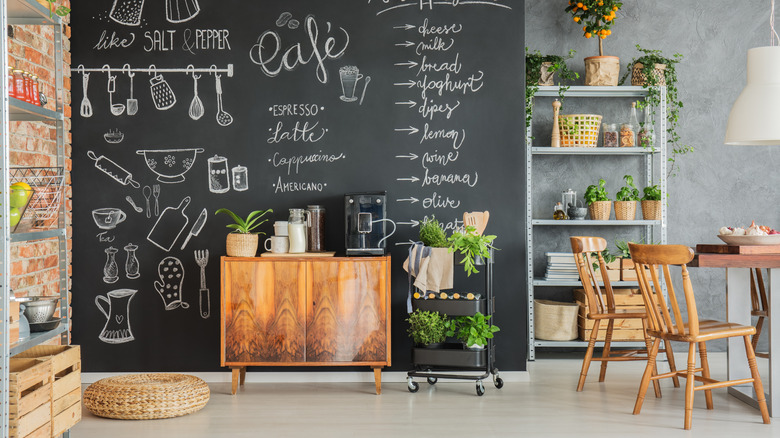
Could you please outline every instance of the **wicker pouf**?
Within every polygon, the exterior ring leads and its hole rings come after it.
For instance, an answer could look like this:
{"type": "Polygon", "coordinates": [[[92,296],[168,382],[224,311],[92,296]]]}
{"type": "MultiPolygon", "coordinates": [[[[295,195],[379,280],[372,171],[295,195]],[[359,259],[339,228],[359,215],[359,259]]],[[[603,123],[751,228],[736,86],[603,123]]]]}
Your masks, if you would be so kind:
{"type": "Polygon", "coordinates": [[[83,397],[84,405],[89,411],[98,416],[119,419],[161,419],[186,415],[202,409],[209,402],[210,392],[208,385],[202,380],[193,376],[178,374],[166,374],[156,373],[118,376],[102,379],[90,385],[85,391],[83,397]]]}

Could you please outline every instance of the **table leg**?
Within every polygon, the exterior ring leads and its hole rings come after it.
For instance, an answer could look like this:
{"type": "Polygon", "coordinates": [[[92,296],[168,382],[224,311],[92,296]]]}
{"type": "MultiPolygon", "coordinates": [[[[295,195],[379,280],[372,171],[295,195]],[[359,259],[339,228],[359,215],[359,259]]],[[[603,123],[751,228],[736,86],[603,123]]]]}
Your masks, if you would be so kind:
{"type": "MultiPolygon", "coordinates": [[[[751,322],[750,279],[750,268],[726,268],[727,284],[727,322],[750,326],[751,322]]],[[[743,338],[739,337],[728,338],[728,379],[731,380],[747,378],[751,377],[744,350],[743,338]]]]}
{"type": "Polygon", "coordinates": [[[767,402],[770,416],[774,416],[775,412],[780,417],[780,322],[773,325],[772,316],[780,318],[780,268],[772,268],[767,271],[769,271],[768,289],[769,312],[769,316],[765,322],[769,324],[768,329],[763,329],[768,332],[769,350],[769,369],[768,376],[762,376],[762,382],[766,391],[768,391],[767,402]],[[779,299],[773,301],[772,290],[778,295],[779,299]],[[779,353],[775,361],[772,355],[773,350],[779,353]],[[773,411],[773,407],[779,408],[773,411]]]}
{"type": "Polygon", "coordinates": [[[381,395],[381,377],[382,367],[373,367],[375,382],[376,393],[377,395],[381,395]]]}

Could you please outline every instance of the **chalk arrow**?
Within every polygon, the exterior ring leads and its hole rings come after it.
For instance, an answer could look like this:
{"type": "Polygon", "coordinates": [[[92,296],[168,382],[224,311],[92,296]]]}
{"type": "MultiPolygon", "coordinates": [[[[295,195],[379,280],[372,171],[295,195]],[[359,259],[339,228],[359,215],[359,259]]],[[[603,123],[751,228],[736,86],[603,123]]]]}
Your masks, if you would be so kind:
{"type": "Polygon", "coordinates": [[[399,43],[395,44],[395,46],[404,47],[410,47],[414,45],[415,43],[408,41],[403,42],[405,43],[399,43]]]}
{"type": "Polygon", "coordinates": [[[416,65],[420,65],[416,62],[412,61],[406,61],[408,62],[398,63],[393,64],[396,66],[408,66],[408,68],[412,68],[418,66],[416,65]]]}
{"type": "Polygon", "coordinates": [[[408,81],[406,82],[398,83],[394,83],[395,86],[407,86],[410,88],[414,87],[417,84],[413,81],[408,81]]]}
{"type": "Polygon", "coordinates": [[[414,127],[410,126],[409,128],[396,128],[395,131],[398,132],[409,131],[409,135],[415,134],[416,133],[420,130],[414,127]]]}
{"type": "Polygon", "coordinates": [[[410,240],[406,242],[399,242],[395,243],[396,246],[413,245],[415,244],[415,242],[411,240],[410,240]]]}
{"type": "Polygon", "coordinates": [[[407,158],[411,160],[414,160],[418,158],[418,155],[414,154],[415,153],[411,153],[407,155],[396,155],[395,158],[407,158]]]}
{"type": "Polygon", "coordinates": [[[418,199],[414,197],[409,197],[411,198],[398,199],[395,201],[400,202],[409,202],[412,204],[419,202],[419,199],[418,199]]]}
{"type": "Polygon", "coordinates": [[[417,26],[409,24],[405,24],[405,25],[398,26],[394,26],[393,29],[397,29],[408,30],[413,29],[417,26]]]}
{"type": "Polygon", "coordinates": [[[411,108],[415,107],[418,104],[414,101],[408,100],[410,101],[400,102],[395,102],[396,105],[407,105],[411,108]]]}
{"type": "Polygon", "coordinates": [[[420,221],[412,220],[408,222],[396,222],[396,224],[401,225],[411,225],[413,228],[419,226],[420,221]]]}
{"type": "Polygon", "coordinates": [[[403,181],[418,182],[419,180],[419,178],[412,176],[414,177],[406,178],[397,178],[398,181],[403,181]]]}

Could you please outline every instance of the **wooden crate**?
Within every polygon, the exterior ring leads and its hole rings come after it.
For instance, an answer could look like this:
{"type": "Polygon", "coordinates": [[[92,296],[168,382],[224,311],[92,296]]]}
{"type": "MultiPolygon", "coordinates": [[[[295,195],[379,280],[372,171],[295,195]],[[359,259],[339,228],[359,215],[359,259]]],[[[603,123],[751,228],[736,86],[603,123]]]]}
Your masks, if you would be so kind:
{"type": "MultiPolygon", "coordinates": [[[[642,323],[640,319],[634,318],[629,319],[614,319],[614,329],[642,329],[642,323]]],[[[581,326],[589,330],[593,328],[595,320],[586,318],[581,311],[578,317],[578,326],[581,326]]],[[[609,320],[603,320],[600,324],[600,329],[606,329],[609,320]]]]}
{"type": "Polygon", "coordinates": [[[52,380],[51,361],[44,360],[11,358],[9,365],[9,438],[51,438],[51,418],[52,380]]]}
{"type": "MultiPolygon", "coordinates": [[[[621,306],[644,306],[644,302],[639,289],[629,288],[613,288],[613,294],[616,307],[621,306]]],[[[574,299],[587,307],[587,296],[584,289],[578,288],[580,289],[574,289],[574,299]]]]}
{"type": "MultiPolygon", "coordinates": [[[[614,329],[613,334],[612,341],[618,342],[627,341],[644,341],[644,333],[642,329],[614,329]]],[[[579,334],[579,338],[587,342],[590,338],[592,330],[586,328],[580,325],[578,326],[579,334]]],[[[599,328],[597,339],[599,341],[605,340],[606,334],[606,325],[604,329],[599,328]]]]}
{"type": "Polygon", "coordinates": [[[9,302],[8,316],[9,314],[9,343],[13,344],[19,340],[20,320],[20,303],[13,300],[9,302]]]}
{"type": "Polygon", "coordinates": [[[55,437],[74,426],[81,418],[81,365],[80,346],[76,345],[64,346],[54,346],[42,345],[31,348],[15,357],[21,357],[51,362],[52,388],[51,419],[52,417],[51,437],[55,437]]]}

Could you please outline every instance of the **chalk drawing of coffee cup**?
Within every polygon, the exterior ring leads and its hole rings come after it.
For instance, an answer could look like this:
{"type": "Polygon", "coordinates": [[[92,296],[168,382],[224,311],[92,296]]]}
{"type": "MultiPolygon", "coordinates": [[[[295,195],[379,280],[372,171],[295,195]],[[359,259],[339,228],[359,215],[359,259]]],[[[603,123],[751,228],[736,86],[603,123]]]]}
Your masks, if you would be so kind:
{"type": "Polygon", "coordinates": [[[363,77],[363,75],[359,73],[359,69],[355,66],[344,66],[339,69],[339,74],[343,93],[340,97],[341,100],[347,102],[353,102],[358,99],[355,94],[357,84],[363,77]]]}
{"type": "Polygon", "coordinates": [[[114,229],[119,224],[123,222],[126,218],[126,214],[120,208],[102,208],[91,211],[93,218],[96,224],[100,229],[107,230],[114,229]]]}

